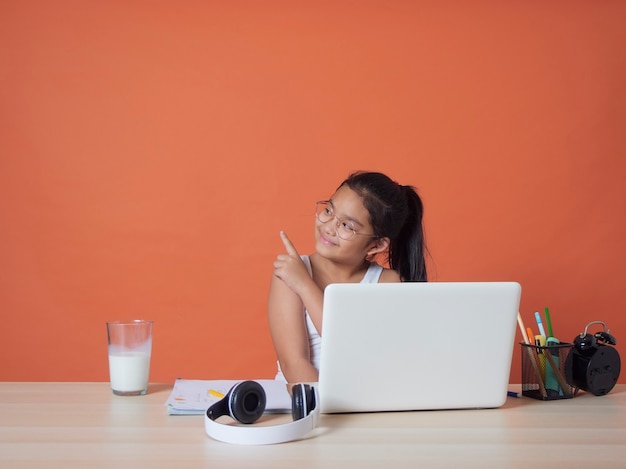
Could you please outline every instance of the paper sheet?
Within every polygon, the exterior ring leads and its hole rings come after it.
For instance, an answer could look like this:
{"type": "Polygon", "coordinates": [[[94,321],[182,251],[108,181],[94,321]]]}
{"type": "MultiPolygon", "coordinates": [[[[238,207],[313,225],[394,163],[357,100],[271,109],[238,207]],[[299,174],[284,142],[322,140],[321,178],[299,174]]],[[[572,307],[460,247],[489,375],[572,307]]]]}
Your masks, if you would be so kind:
{"type": "MultiPolygon", "coordinates": [[[[172,391],[165,404],[169,415],[188,415],[203,414],[211,405],[220,400],[216,393],[224,395],[237,383],[244,380],[192,380],[179,378],[175,382],[172,391]]],[[[256,380],[265,390],[267,399],[266,412],[273,412],[278,413],[291,412],[291,398],[284,382],[267,379],[256,380]]]]}

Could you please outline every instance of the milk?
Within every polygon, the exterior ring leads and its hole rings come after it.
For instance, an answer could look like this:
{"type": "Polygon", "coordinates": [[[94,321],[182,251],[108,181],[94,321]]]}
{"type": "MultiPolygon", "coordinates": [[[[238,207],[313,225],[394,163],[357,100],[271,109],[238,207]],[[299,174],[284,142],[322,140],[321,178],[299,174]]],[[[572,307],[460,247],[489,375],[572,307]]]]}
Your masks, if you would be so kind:
{"type": "Polygon", "coordinates": [[[143,352],[120,352],[113,354],[109,354],[109,364],[111,388],[115,391],[124,392],[134,392],[145,391],[148,386],[148,381],[150,361],[150,354],[143,352]]]}

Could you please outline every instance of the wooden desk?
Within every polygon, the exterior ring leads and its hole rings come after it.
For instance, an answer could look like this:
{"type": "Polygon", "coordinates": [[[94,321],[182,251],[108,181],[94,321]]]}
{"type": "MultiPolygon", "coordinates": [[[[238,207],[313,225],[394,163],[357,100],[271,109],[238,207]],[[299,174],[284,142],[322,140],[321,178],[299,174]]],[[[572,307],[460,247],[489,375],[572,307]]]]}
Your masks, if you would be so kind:
{"type": "MultiPolygon", "coordinates": [[[[192,468],[196,467],[227,468],[370,468],[429,467],[492,467],[503,468],[556,467],[599,467],[610,462],[619,467],[626,466],[626,385],[618,385],[608,396],[598,397],[583,393],[570,400],[543,402],[527,398],[508,398],[506,404],[499,409],[338,415],[322,415],[319,427],[305,440],[273,446],[243,446],[220,443],[205,436],[203,416],[168,416],[164,404],[172,385],[152,384],[146,397],[119,397],[112,394],[107,383],[0,383],[0,468],[44,467],[78,467],[91,469],[105,467],[192,468]]],[[[289,420],[286,415],[264,417],[269,424],[289,420]]]]}

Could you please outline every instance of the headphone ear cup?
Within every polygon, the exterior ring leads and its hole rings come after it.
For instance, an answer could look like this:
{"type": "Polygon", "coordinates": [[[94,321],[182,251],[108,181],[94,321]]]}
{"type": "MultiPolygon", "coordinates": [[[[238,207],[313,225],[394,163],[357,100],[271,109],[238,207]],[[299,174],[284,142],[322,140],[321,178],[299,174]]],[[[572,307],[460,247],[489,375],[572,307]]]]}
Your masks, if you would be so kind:
{"type": "Polygon", "coordinates": [[[230,408],[231,416],[240,423],[249,424],[253,423],[264,414],[266,404],[266,395],[264,390],[260,384],[254,381],[244,381],[231,390],[230,397],[230,408]]]}
{"type": "Polygon", "coordinates": [[[292,419],[295,421],[305,418],[316,406],[314,389],[310,385],[302,384],[295,385],[292,390],[292,419]]]}
{"type": "Polygon", "coordinates": [[[266,404],[266,398],[265,391],[259,383],[252,381],[245,381],[236,384],[229,390],[225,397],[211,406],[207,411],[207,417],[213,421],[222,416],[227,415],[241,423],[247,424],[252,423],[258,419],[264,412],[266,404]]]}
{"type": "Polygon", "coordinates": [[[234,419],[240,423],[249,424],[253,423],[264,413],[266,405],[266,395],[264,390],[260,384],[254,381],[244,381],[234,386],[222,401],[226,401],[229,408],[228,414],[234,419]]]}

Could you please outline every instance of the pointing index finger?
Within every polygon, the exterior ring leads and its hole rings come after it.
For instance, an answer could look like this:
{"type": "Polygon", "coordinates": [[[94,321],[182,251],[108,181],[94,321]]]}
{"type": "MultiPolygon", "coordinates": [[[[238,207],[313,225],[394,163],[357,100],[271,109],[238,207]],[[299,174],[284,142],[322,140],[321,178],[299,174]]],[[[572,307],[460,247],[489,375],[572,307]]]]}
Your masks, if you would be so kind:
{"type": "Polygon", "coordinates": [[[299,257],[299,255],[296,249],[287,236],[284,231],[280,232],[281,239],[284,245],[287,252],[290,256],[295,256],[299,257]]]}

